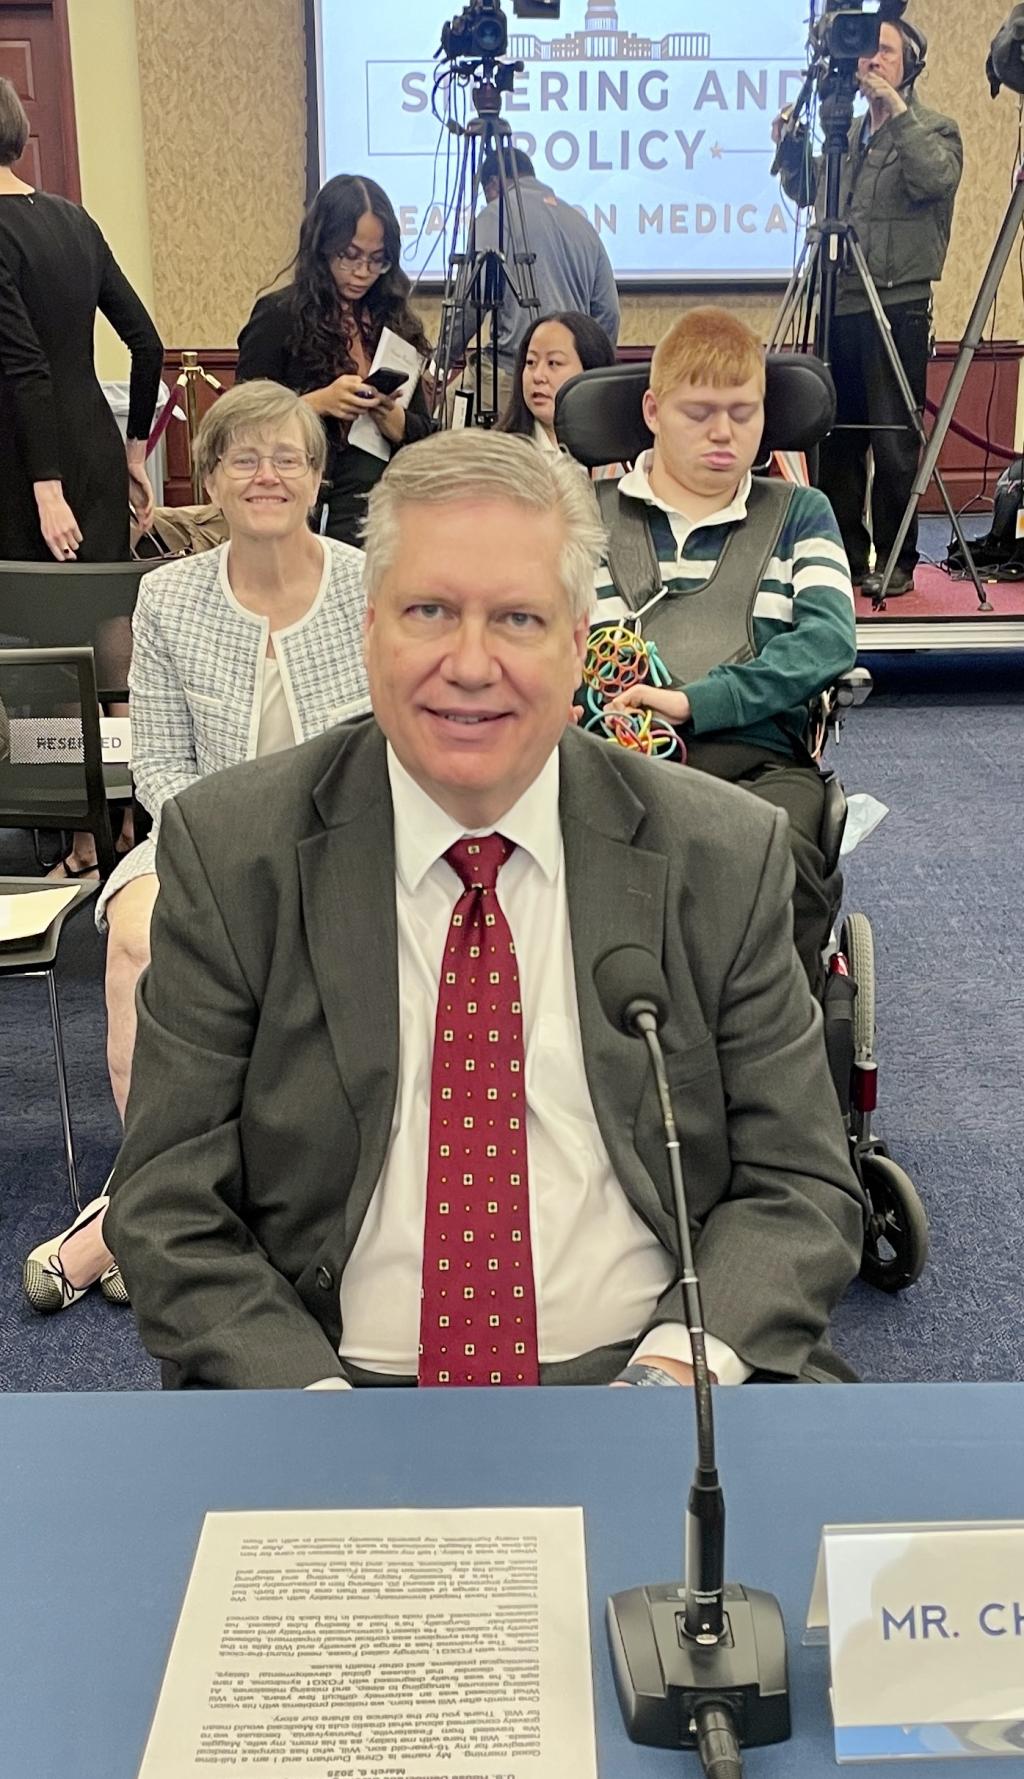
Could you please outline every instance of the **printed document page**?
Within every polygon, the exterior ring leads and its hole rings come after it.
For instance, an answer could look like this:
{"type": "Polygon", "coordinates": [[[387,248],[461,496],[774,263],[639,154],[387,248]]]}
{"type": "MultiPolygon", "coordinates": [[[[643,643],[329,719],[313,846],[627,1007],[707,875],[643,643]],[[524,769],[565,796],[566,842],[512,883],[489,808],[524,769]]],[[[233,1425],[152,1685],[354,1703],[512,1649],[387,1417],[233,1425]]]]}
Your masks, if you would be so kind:
{"type": "MultiPolygon", "coordinates": [[[[379,368],[406,372],[409,380],[395,393],[394,400],[399,407],[407,409],[417,386],[424,360],[414,347],[391,330],[384,327],[370,368],[371,374],[379,368]]],[[[392,447],[369,415],[360,415],[351,423],[348,436],[349,445],[366,451],[387,461],[390,457],[392,447]]]]}
{"type": "Polygon", "coordinates": [[[78,892],[76,887],[71,885],[18,893],[0,894],[0,944],[40,938],[57,914],[74,900],[78,892]]]}
{"type": "Polygon", "coordinates": [[[252,1512],[207,1514],[138,1779],[204,1779],[217,1769],[245,1771],[248,1779],[568,1779],[597,1779],[582,1509],[516,1509],[252,1512]]]}

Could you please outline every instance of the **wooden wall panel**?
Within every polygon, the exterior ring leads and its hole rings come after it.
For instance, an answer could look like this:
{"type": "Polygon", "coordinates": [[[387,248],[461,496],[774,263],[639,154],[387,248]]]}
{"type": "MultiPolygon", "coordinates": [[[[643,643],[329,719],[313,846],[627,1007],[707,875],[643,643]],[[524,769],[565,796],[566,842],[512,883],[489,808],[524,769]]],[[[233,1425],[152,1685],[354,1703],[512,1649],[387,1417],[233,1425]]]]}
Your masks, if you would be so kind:
{"type": "Polygon", "coordinates": [[[31,132],[28,147],[13,171],[28,183],[78,202],[81,196],[66,0],[0,0],[0,73],[12,82],[28,114],[31,132]]]}
{"type": "MultiPolygon", "coordinates": [[[[980,348],[962,391],[956,417],[976,433],[1012,448],[1017,415],[1018,381],[1024,346],[1007,341],[980,348]]],[[[957,509],[982,495],[991,496],[1004,464],[1002,459],[986,456],[985,452],[950,431],[938,465],[957,509]]],[[[173,420],[167,435],[167,470],[165,480],[166,504],[189,504],[192,495],[185,426],[173,420]]],[[[956,342],[939,343],[928,374],[928,397],[937,405],[941,402],[958,350],[956,342]]],[[[233,383],[237,354],[235,348],[201,349],[201,364],[227,388],[233,383]]],[[[167,350],[163,378],[172,388],[181,370],[181,349],[167,350]]],[[[621,359],[639,360],[650,356],[651,345],[630,345],[619,350],[621,359]]],[[[923,512],[942,512],[944,508],[933,484],[921,503],[923,512]]],[[[200,385],[199,407],[202,414],[215,398],[207,386],[200,385]]]]}
{"type": "MultiPolygon", "coordinates": [[[[1024,346],[1004,341],[981,347],[973,360],[953,418],[977,434],[1011,450],[1014,445],[1021,360],[1024,356],[1024,346]]],[[[992,498],[997,480],[1006,466],[1004,459],[991,455],[950,430],[939,458],[939,469],[956,510],[981,497],[992,498]]],[[[944,395],[959,348],[953,344],[941,344],[929,368],[928,397],[938,406],[944,395]]],[[[921,511],[939,514],[945,510],[933,482],[922,499],[921,511]]]]}
{"type": "MultiPolygon", "coordinates": [[[[193,500],[188,434],[185,422],[173,417],[165,434],[166,462],[164,484],[164,502],[168,505],[189,505],[193,500]]],[[[237,352],[234,348],[221,350],[204,348],[199,351],[199,362],[205,370],[226,388],[234,383],[237,352]]],[[[177,404],[184,411],[184,399],[175,386],[182,369],[182,348],[166,350],[163,374],[164,381],[175,393],[177,404]]],[[[201,380],[198,385],[198,411],[200,419],[216,398],[215,392],[201,380]]]]}

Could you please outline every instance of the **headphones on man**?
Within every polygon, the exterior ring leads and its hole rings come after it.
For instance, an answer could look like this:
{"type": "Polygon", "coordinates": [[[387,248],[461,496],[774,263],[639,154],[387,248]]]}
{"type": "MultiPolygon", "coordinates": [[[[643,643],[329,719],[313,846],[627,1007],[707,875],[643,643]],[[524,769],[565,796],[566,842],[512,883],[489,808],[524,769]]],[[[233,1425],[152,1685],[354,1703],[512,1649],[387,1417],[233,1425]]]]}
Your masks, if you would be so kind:
{"type": "Polygon", "coordinates": [[[904,78],[900,86],[901,93],[912,91],[914,85],[925,69],[928,47],[927,36],[917,27],[902,18],[896,21],[903,42],[904,60],[904,78]]]}
{"type": "Polygon", "coordinates": [[[905,19],[908,0],[881,0],[878,9],[882,23],[888,23],[896,27],[902,39],[904,62],[904,77],[899,87],[900,92],[910,94],[925,67],[928,45],[926,36],[920,29],[905,19]]]}

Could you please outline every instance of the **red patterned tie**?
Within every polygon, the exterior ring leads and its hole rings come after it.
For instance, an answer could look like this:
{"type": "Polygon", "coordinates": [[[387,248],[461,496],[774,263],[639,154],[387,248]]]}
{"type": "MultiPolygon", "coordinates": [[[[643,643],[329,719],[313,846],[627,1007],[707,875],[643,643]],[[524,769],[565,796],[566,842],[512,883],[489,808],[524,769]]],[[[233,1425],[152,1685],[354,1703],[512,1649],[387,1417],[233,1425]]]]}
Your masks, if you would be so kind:
{"type": "Polygon", "coordinates": [[[434,1038],[421,1309],[419,1377],[420,1385],[520,1385],[538,1383],[536,1315],[529,1215],[523,1034],[518,971],[511,932],[495,892],[497,874],[515,847],[498,834],[456,842],[444,855],[465,886],[452,914],[443,960],[434,1038]]]}

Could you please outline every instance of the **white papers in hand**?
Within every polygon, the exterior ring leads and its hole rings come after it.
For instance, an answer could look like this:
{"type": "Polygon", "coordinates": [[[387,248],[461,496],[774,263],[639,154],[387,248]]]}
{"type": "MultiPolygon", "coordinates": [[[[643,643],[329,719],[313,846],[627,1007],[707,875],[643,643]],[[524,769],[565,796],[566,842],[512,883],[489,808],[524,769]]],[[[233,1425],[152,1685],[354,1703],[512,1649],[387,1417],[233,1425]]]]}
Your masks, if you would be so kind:
{"type": "Polygon", "coordinates": [[[14,943],[41,937],[57,915],[74,900],[78,892],[76,886],[56,886],[48,889],[15,894],[0,894],[0,943],[14,943]]]}
{"type": "Polygon", "coordinates": [[[582,1509],[340,1511],[213,1513],[206,1516],[139,1779],[204,1779],[218,1767],[243,1767],[248,1779],[430,1779],[596,1779],[596,1769],[582,1509]]]}
{"type": "MultiPolygon", "coordinates": [[[[371,373],[381,368],[407,372],[409,380],[397,392],[393,400],[406,410],[414,394],[425,360],[411,345],[388,328],[384,327],[370,368],[371,373]]],[[[349,429],[348,444],[368,452],[386,461],[390,458],[391,446],[370,416],[357,416],[349,429]]]]}

